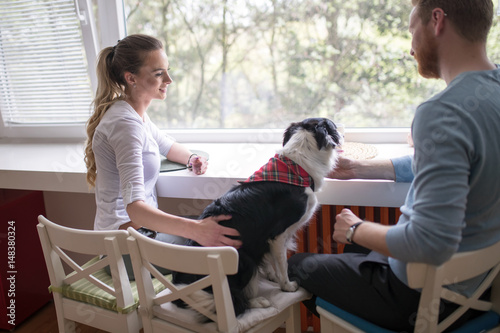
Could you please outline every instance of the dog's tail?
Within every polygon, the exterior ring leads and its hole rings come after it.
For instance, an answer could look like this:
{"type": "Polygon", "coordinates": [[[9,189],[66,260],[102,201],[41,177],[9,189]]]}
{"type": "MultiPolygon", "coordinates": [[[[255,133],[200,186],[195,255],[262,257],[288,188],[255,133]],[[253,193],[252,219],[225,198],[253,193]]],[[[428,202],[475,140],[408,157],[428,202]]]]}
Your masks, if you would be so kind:
{"type": "Polygon", "coordinates": [[[231,294],[235,313],[236,318],[237,317],[248,309],[250,308],[250,304],[249,299],[245,296],[243,291],[241,289],[239,290],[231,290],[231,294]]]}

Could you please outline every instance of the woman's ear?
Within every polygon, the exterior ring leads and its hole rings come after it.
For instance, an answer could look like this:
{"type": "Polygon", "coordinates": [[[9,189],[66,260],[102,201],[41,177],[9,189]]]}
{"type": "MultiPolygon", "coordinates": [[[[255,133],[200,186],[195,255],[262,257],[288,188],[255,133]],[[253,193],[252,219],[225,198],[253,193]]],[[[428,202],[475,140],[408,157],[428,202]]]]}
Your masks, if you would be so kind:
{"type": "Polygon", "coordinates": [[[134,86],[136,84],[135,79],[135,75],[130,72],[125,72],[124,75],[124,77],[126,81],[129,86],[134,86]]]}

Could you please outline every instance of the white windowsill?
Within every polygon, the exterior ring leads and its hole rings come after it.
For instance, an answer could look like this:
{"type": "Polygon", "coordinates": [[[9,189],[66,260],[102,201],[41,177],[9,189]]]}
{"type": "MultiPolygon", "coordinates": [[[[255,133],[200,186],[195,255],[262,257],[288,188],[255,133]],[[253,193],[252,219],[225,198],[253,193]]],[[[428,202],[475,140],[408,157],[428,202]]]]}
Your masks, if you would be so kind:
{"type": "MultiPolygon", "coordinates": [[[[283,129],[195,129],[189,130],[183,129],[181,130],[168,130],[168,134],[173,136],[180,142],[192,143],[195,142],[232,143],[281,143],[284,131],[283,129]]],[[[410,132],[409,128],[348,128],[345,135],[346,141],[369,143],[406,143],[409,131],[410,132]]]]}
{"type": "MultiPolygon", "coordinates": [[[[185,143],[207,142],[220,143],[280,143],[282,140],[284,129],[169,129],[164,131],[165,133],[175,137],[177,141],[185,143]]],[[[73,141],[77,140],[84,141],[86,137],[85,124],[71,125],[58,124],[44,126],[38,125],[30,125],[8,127],[4,126],[0,122],[0,142],[17,142],[21,141],[26,142],[39,139],[44,140],[48,139],[66,141],[73,141]]],[[[345,136],[347,141],[369,143],[406,143],[410,128],[347,128],[345,136]]]]}
{"type": "MultiPolygon", "coordinates": [[[[85,180],[85,166],[83,160],[83,141],[71,142],[59,140],[0,140],[0,188],[67,192],[78,193],[90,193],[85,180]]],[[[185,143],[188,147],[205,151],[210,155],[209,168],[206,174],[197,177],[187,170],[163,173],[159,177],[157,188],[159,197],[199,199],[214,199],[223,194],[240,180],[244,180],[270,158],[281,145],[276,143],[185,143]]],[[[320,203],[327,204],[391,207],[399,207],[403,202],[410,184],[388,181],[366,180],[353,180],[345,181],[329,179],[319,196],[320,203]]],[[[413,150],[405,143],[387,143],[385,144],[374,144],[378,151],[377,158],[388,158],[410,154],[413,150]]]]}

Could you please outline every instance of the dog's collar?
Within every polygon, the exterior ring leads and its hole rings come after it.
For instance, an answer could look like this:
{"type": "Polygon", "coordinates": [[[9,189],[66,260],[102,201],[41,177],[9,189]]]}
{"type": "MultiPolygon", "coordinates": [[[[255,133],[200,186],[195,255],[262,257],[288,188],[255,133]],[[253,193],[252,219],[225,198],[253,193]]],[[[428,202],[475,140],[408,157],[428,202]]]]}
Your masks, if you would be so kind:
{"type": "Polygon", "coordinates": [[[314,192],[314,182],[312,177],[298,164],[289,158],[277,154],[268,161],[268,162],[246,180],[239,183],[255,182],[264,181],[281,182],[303,187],[310,187],[314,192]]]}

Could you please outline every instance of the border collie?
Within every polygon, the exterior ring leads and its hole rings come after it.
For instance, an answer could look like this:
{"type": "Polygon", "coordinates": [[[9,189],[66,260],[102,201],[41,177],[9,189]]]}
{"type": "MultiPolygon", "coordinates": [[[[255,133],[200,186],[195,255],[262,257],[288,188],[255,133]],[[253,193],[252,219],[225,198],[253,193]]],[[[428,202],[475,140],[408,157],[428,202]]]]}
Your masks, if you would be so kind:
{"type": "MultiPolygon", "coordinates": [[[[199,219],[223,214],[232,216],[231,220],[221,221],[219,224],[237,229],[243,244],[239,250],[239,265],[237,274],[228,276],[229,286],[232,296],[236,317],[249,308],[270,306],[269,301],[263,298],[255,298],[258,286],[258,271],[272,281],[277,282],[283,291],[293,292],[298,289],[297,283],[288,279],[287,250],[295,250],[295,235],[298,230],[306,225],[315,212],[318,204],[315,193],[320,190],[324,182],[324,178],[333,168],[337,160],[336,147],[343,143],[343,137],[336,131],[336,126],[331,120],[324,118],[309,118],[299,122],[293,123],[286,129],[283,139],[283,146],[269,162],[247,179],[207,206],[199,219]]],[[[202,277],[174,271],[173,284],[191,284],[202,277]]],[[[214,298],[209,287],[203,295],[199,295],[201,299],[214,298]]],[[[178,299],[175,304],[180,307],[186,307],[186,303],[178,299]]],[[[189,240],[186,245],[201,246],[196,242],[189,240]]]]}

